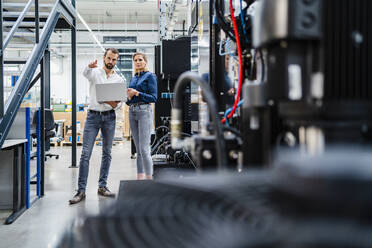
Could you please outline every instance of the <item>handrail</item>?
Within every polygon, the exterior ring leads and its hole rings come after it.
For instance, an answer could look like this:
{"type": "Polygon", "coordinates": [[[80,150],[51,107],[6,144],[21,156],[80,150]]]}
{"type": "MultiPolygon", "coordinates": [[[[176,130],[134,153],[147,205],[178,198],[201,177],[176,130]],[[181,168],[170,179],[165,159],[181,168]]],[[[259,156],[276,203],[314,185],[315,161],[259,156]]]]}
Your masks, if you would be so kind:
{"type": "Polygon", "coordinates": [[[60,0],[61,5],[68,11],[70,15],[76,18],[76,14],[77,12],[75,8],[73,7],[71,3],[65,0],[60,0]]]}
{"type": "Polygon", "coordinates": [[[12,28],[8,34],[6,38],[4,44],[3,42],[3,47],[1,52],[3,53],[3,52],[9,43],[12,38],[13,38],[14,34],[17,30],[19,26],[23,20],[27,13],[34,1],[35,0],[29,0],[29,1],[20,15],[17,19],[17,20],[12,28]]]}

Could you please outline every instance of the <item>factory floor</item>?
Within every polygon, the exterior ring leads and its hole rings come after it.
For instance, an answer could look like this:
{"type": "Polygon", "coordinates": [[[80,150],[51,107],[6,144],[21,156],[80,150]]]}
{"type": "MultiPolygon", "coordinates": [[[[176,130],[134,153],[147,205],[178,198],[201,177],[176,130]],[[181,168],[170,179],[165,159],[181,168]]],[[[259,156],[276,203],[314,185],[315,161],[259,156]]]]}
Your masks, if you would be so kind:
{"type": "MultiPolygon", "coordinates": [[[[85,201],[79,203],[74,205],[69,205],[68,201],[76,192],[77,187],[78,169],[74,168],[68,168],[71,164],[71,146],[65,146],[61,147],[51,147],[50,153],[60,154],[59,159],[53,158],[48,159],[45,164],[45,196],[33,203],[31,207],[27,210],[11,225],[2,225],[11,212],[9,211],[0,210],[0,248],[9,248],[13,247],[20,248],[32,248],[55,247],[64,231],[67,229],[73,220],[85,215],[96,214],[105,209],[103,208],[116,200],[97,195],[97,185],[99,174],[101,155],[101,146],[95,146],[92,155],[85,201]]],[[[126,141],[123,143],[113,146],[112,153],[112,160],[108,182],[108,186],[111,191],[117,193],[120,180],[131,180],[136,178],[136,167],[135,160],[130,159],[130,142],[126,141]]],[[[78,146],[77,153],[77,161],[79,162],[82,146],[78,146]]],[[[35,168],[36,161],[32,159],[31,169],[35,168]]],[[[35,198],[35,190],[33,190],[31,196],[31,200],[35,198]]],[[[31,189],[36,189],[35,185],[31,185],[31,189]]]]}

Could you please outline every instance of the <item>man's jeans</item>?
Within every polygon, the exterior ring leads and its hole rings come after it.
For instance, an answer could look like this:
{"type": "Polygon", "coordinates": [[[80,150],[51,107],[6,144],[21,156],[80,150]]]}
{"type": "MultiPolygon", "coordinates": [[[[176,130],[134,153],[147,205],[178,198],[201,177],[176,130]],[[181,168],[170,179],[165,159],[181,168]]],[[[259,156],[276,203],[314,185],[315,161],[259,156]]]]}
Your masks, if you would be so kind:
{"type": "Polygon", "coordinates": [[[89,170],[89,162],[92,152],[95,141],[97,135],[99,130],[101,129],[102,139],[103,137],[102,148],[102,156],[100,172],[99,183],[99,187],[103,187],[106,186],[111,160],[111,151],[115,130],[116,115],[114,111],[102,114],[98,113],[89,112],[85,124],[83,138],[83,148],[80,160],[78,187],[80,192],[85,192],[89,170]]]}

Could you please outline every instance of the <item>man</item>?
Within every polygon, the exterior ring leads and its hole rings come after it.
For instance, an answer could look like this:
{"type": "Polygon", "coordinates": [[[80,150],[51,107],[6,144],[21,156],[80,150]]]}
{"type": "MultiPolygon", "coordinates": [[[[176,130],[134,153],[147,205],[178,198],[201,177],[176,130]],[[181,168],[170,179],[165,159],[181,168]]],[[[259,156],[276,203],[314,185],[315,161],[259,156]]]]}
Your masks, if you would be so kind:
{"type": "Polygon", "coordinates": [[[108,48],[105,52],[103,59],[104,64],[103,68],[97,68],[97,60],[89,64],[84,71],[83,74],[89,81],[89,86],[90,100],[88,109],[88,113],[85,124],[84,131],[83,148],[80,160],[78,187],[78,193],[69,201],[72,205],[85,199],[85,192],[89,169],[89,162],[96,137],[100,129],[103,138],[101,166],[98,187],[98,194],[103,196],[112,197],[116,196],[107,187],[107,181],[111,160],[111,151],[115,130],[115,124],[116,118],[115,113],[115,109],[120,108],[121,103],[112,101],[103,103],[98,103],[96,97],[96,89],[95,85],[98,83],[124,83],[124,81],[113,69],[117,62],[119,55],[118,49],[112,48],[108,48]]]}
{"type": "MultiPolygon", "coordinates": [[[[235,95],[235,89],[233,84],[228,74],[229,68],[230,66],[229,61],[229,55],[225,55],[225,60],[224,77],[224,91],[225,95],[224,96],[224,101],[227,109],[233,106],[234,105],[235,95]]],[[[209,82],[209,73],[204,73],[200,76],[207,82],[209,82]]]]}

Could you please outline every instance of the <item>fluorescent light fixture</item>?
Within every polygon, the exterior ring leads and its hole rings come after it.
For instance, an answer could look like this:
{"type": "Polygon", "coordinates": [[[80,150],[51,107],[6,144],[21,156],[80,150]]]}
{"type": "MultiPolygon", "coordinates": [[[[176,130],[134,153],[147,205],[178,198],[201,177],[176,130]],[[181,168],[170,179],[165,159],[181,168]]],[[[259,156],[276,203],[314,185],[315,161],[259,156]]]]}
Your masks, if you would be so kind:
{"type": "Polygon", "coordinates": [[[93,2],[108,3],[137,3],[152,2],[156,2],[159,0],[80,0],[77,2],[82,3],[89,3],[93,2]]]}
{"type": "Polygon", "coordinates": [[[94,33],[82,17],[78,12],[77,10],[76,12],[78,17],[85,27],[86,27],[90,34],[98,45],[99,45],[103,52],[105,51],[105,49],[94,33]]]}
{"type": "MultiPolygon", "coordinates": [[[[86,27],[90,34],[93,38],[95,42],[96,42],[103,52],[105,52],[105,49],[94,33],[82,17],[78,12],[77,10],[76,12],[78,17],[85,27],[86,27]]],[[[114,70],[122,77],[125,82],[126,80],[126,79],[117,66],[115,64],[114,70]]]]}

